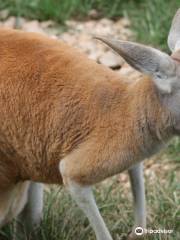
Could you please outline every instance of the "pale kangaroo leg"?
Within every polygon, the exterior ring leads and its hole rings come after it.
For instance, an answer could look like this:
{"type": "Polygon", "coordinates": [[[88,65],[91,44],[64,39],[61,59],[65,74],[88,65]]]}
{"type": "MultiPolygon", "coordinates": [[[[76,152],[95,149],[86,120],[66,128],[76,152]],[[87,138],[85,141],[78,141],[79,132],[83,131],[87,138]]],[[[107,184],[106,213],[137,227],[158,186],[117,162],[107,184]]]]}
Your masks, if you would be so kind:
{"type": "Polygon", "coordinates": [[[17,235],[16,239],[19,239],[23,234],[28,235],[31,233],[32,233],[33,229],[39,225],[42,217],[43,205],[43,184],[32,182],[31,181],[30,186],[28,192],[28,197],[27,202],[23,210],[19,216],[17,220],[16,228],[16,235],[17,235]]]}
{"type": "Polygon", "coordinates": [[[60,164],[60,171],[62,175],[62,177],[65,176],[65,179],[63,178],[66,187],[69,191],[72,197],[76,202],[77,204],[83,211],[89,220],[90,223],[92,227],[95,232],[97,240],[112,240],[112,238],[106,226],[102,217],[101,216],[97,206],[92,192],[91,187],[88,187],[82,186],[69,179],[67,175],[66,176],[66,171],[65,162],[62,161],[60,164]]]}
{"type": "Polygon", "coordinates": [[[135,234],[135,230],[137,227],[146,228],[146,209],[145,190],[143,172],[143,163],[138,163],[131,168],[129,169],[129,173],[132,191],[133,195],[134,203],[134,210],[135,222],[132,233],[129,235],[129,239],[135,239],[137,238],[137,234],[135,234]]]}
{"type": "Polygon", "coordinates": [[[10,221],[19,214],[22,210],[27,200],[27,194],[29,186],[29,182],[20,182],[5,191],[0,191],[0,227],[1,227],[10,221]]]}

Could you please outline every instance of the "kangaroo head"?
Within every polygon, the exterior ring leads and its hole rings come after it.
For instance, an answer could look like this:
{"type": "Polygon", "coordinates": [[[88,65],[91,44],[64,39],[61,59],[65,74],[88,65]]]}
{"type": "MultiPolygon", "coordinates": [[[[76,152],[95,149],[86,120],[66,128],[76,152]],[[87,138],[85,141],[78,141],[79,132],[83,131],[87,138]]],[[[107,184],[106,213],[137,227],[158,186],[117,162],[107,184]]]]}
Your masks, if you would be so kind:
{"type": "Polygon", "coordinates": [[[124,58],[132,67],[141,72],[150,75],[158,90],[162,98],[163,103],[168,107],[175,119],[175,129],[180,130],[180,10],[179,8],[173,19],[172,23],[168,37],[168,45],[172,53],[171,56],[159,50],[149,46],[132,42],[110,39],[106,37],[95,37],[108,45],[116,52],[124,58]]]}

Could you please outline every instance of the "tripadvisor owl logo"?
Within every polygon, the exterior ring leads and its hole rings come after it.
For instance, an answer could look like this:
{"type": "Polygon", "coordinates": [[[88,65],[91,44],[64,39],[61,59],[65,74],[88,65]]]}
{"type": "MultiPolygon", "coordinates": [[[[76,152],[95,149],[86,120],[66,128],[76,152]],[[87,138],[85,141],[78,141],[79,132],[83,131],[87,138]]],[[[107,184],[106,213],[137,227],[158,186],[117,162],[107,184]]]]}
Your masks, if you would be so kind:
{"type": "Polygon", "coordinates": [[[169,234],[173,233],[173,229],[147,229],[140,227],[136,227],[135,229],[135,233],[137,236],[141,236],[141,235],[149,233],[147,234],[169,234]]]}
{"type": "Polygon", "coordinates": [[[135,234],[139,236],[142,235],[143,235],[144,231],[145,230],[141,227],[136,227],[135,230],[135,234]]]}

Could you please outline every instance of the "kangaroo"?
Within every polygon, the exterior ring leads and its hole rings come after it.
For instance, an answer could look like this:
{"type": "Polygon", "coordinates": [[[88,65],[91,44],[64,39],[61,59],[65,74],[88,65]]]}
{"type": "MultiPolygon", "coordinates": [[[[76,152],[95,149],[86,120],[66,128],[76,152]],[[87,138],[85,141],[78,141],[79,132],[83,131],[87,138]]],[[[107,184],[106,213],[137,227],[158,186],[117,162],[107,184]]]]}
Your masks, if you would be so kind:
{"type": "Polygon", "coordinates": [[[142,161],[146,158],[159,151],[174,135],[178,135],[180,131],[180,29],[180,11],[179,9],[173,20],[168,39],[168,43],[172,52],[171,56],[156,49],[136,43],[110,39],[106,37],[96,37],[118,53],[134,68],[145,75],[138,81],[127,82],[124,76],[116,73],[104,66],[100,65],[89,59],[83,54],[62,42],[36,34],[13,30],[0,30],[0,226],[2,226],[20,213],[28,231],[40,221],[42,209],[43,188],[41,183],[63,184],[87,217],[95,233],[97,240],[113,240],[98,209],[91,189],[92,185],[125,170],[129,171],[134,199],[135,211],[135,223],[128,239],[136,239],[135,227],[146,228],[146,217],[145,196],[142,161]]]}

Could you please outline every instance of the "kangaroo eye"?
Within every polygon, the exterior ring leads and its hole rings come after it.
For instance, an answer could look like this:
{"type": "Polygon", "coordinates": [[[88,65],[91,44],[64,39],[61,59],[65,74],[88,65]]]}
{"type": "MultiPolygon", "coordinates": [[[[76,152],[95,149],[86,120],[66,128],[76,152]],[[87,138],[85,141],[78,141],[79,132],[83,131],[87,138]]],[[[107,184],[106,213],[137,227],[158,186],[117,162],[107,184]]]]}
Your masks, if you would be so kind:
{"type": "Polygon", "coordinates": [[[156,76],[160,79],[162,79],[162,76],[160,72],[156,72],[156,76]]]}

